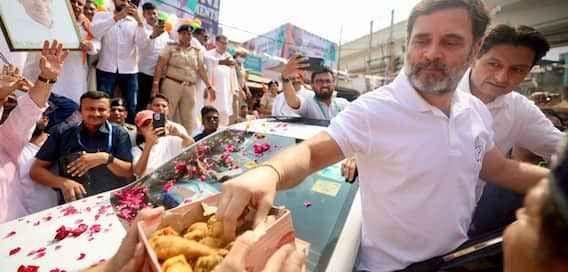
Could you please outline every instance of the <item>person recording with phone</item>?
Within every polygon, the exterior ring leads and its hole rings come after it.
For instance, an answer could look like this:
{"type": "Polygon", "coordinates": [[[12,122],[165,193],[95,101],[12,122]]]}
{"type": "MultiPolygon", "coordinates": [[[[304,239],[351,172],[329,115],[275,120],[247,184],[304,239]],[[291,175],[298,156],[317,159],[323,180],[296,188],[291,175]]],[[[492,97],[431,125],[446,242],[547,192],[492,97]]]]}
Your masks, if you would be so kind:
{"type": "Polygon", "coordinates": [[[155,67],[158,62],[160,51],[170,42],[172,42],[169,35],[165,30],[165,21],[158,18],[158,8],[152,2],[147,2],[142,5],[143,15],[145,22],[145,29],[149,38],[146,41],[144,46],[140,51],[138,82],[139,87],[138,98],[138,111],[145,109],[148,104],[151,97],[152,87],[154,77],[155,67]]]}
{"type": "Polygon", "coordinates": [[[88,196],[107,191],[126,185],[131,180],[132,172],[132,164],[131,145],[128,133],[122,128],[108,121],[111,105],[109,96],[103,92],[87,92],[80,97],[80,112],[82,119],[82,123],[61,126],[51,134],[36,155],[36,159],[31,168],[30,175],[35,182],[60,190],[64,201],[68,202],[76,200],[84,196],[88,196]],[[56,164],[59,169],[59,174],[54,174],[50,170],[56,164]]]}
{"type": "Polygon", "coordinates": [[[316,58],[308,58],[298,55],[289,59],[282,72],[283,90],[286,101],[289,107],[303,118],[326,120],[330,120],[346,108],[349,103],[346,99],[334,97],[336,86],[335,75],[333,71],[323,65],[323,60],[316,58]],[[294,87],[292,79],[300,74],[303,74],[305,70],[311,71],[311,83],[314,93],[308,96],[298,95],[294,87]]]}
{"type": "Polygon", "coordinates": [[[113,0],[114,6],[114,12],[97,12],[93,19],[92,28],[92,32],[96,40],[101,41],[101,48],[96,72],[97,90],[105,92],[112,97],[115,87],[119,86],[122,92],[122,96],[127,101],[128,117],[128,121],[131,122],[136,113],[138,91],[139,87],[138,82],[138,61],[140,52],[149,38],[144,27],[142,16],[139,13],[136,6],[126,0],[113,0]]]}
{"type": "Polygon", "coordinates": [[[137,145],[132,148],[132,152],[134,159],[134,164],[133,169],[135,176],[140,177],[152,172],[164,163],[170,160],[179,154],[186,147],[194,143],[193,139],[177,129],[175,126],[167,126],[164,113],[157,113],[150,110],[143,110],[136,115],[135,122],[138,130],[137,141],[137,145]]]}

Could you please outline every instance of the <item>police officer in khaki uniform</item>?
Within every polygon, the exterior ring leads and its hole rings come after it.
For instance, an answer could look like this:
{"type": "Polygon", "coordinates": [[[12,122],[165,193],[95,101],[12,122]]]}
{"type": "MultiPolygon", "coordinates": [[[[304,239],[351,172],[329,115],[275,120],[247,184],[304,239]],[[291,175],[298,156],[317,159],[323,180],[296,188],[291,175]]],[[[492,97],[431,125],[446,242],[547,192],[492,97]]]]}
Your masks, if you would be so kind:
{"type": "Polygon", "coordinates": [[[195,102],[197,90],[196,89],[198,78],[201,78],[207,87],[207,93],[214,101],[215,97],[215,91],[210,82],[207,74],[203,59],[204,52],[198,48],[191,45],[192,35],[192,27],[189,25],[181,25],[178,30],[178,43],[170,44],[164,48],[160,54],[159,60],[156,66],[152,90],[152,96],[160,92],[169,99],[170,105],[169,118],[182,124],[189,132],[193,131],[195,124],[195,120],[193,116],[193,109],[195,102]],[[175,117],[180,117],[177,121],[175,117]]]}

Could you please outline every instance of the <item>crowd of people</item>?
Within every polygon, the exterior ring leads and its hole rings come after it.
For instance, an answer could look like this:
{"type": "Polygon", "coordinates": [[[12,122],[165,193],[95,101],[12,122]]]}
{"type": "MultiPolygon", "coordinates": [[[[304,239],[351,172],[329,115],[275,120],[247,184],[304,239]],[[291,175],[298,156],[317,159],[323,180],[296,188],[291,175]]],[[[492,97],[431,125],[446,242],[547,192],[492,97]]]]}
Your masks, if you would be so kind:
{"type": "MultiPolygon", "coordinates": [[[[514,91],[551,48],[541,33],[528,26],[490,25],[490,17],[480,0],[422,0],[415,6],[408,20],[408,48],[403,69],[392,82],[351,102],[336,96],[336,79],[333,71],[324,67],[309,72],[305,56],[292,56],[284,67],[280,79],[265,84],[261,96],[255,96],[248,87],[243,63],[247,53],[239,49],[234,55],[228,54],[228,38],[220,34],[211,42],[206,30],[182,23],[173,33],[166,32],[155,5],[146,3],[139,7],[126,0],[113,0],[112,10],[96,12],[90,0],[70,0],[82,39],[80,51],[65,51],[57,41],[45,42],[41,52],[28,53],[24,66],[4,65],[0,79],[1,123],[0,128],[0,223],[67,202],[117,188],[151,172],[181,152],[184,148],[224,127],[253,118],[275,116],[293,116],[330,121],[330,127],[323,132],[277,155],[265,163],[224,184],[218,214],[224,223],[224,235],[234,239],[237,220],[248,205],[256,206],[256,222],[263,222],[278,191],[295,186],[311,173],[338,161],[343,161],[342,173],[350,181],[359,176],[363,218],[362,239],[357,271],[396,271],[452,251],[473,237],[512,223],[505,233],[505,270],[510,271],[566,271],[568,256],[568,210],[568,150],[561,145],[564,135],[531,100],[514,91]],[[523,149],[553,163],[552,171],[515,158],[515,149],[523,149]]],[[[117,254],[105,266],[137,268],[140,257],[136,235],[129,232],[117,254]]],[[[219,271],[241,271],[245,253],[255,235],[248,233],[236,240],[238,245],[219,271]]],[[[283,261],[294,263],[284,271],[298,271],[305,260],[292,248],[284,248],[268,263],[278,272],[283,261]]],[[[144,211],[141,216],[155,215],[159,211],[144,211]]]]}

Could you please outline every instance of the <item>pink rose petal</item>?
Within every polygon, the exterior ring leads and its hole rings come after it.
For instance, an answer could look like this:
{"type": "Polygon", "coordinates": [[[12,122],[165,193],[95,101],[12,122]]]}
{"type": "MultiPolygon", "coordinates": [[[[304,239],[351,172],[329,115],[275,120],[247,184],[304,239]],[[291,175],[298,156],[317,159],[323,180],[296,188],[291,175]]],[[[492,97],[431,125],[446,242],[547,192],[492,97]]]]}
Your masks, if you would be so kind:
{"type": "Polygon", "coordinates": [[[35,255],[37,256],[33,259],[38,259],[44,257],[46,254],[46,252],[39,252],[35,255]]]}
{"type": "Polygon", "coordinates": [[[88,226],[85,224],[81,224],[72,230],[71,231],[72,236],[77,237],[81,235],[83,233],[88,229],[88,226]]]}
{"type": "Polygon", "coordinates": [[[9,256],[15,255],[16,254],[21,251],[21,247],[17,247],[9,251],[9,256]]]}
{"type": "Polygon", "coordinates": [[[16,232],[14,231],[12,231],[10,232],[3,237],[3,239],[6,239],[16,234],[16,232]]]}
{"type": "Polygon", "coordinates": [[[84,253],[80,253],[79,258],[78,256],[77,260],[81,260],[85,258],[86,254],[84,253]]]}

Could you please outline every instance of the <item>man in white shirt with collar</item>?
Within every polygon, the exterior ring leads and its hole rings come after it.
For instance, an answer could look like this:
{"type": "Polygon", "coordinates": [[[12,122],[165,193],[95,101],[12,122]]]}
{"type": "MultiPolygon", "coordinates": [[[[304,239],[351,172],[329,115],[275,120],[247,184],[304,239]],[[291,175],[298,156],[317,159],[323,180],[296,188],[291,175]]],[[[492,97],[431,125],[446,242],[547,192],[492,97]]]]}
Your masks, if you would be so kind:
{"type": "Polygon", "coordinates": [[[311,71],[311,84],[314,91],[311,95],[300,95],[296,93],[296,90],[291,80],[293,76],[299,74],[298,69],[304,68],[308,65],[304,63],[307,59],[297,56],[293,56],[287,63],[282,73],[283,87],[283,92],[288,106],[296,112],[299,116],[310,119],[330,120],[339,114],[342,110],[346,108],[349,103],[345,98],[338,98],[334,96],[336,85],[333,71],[325,67],[316,71],[311,71]]]}
{"type": "Polygon", "coordinates": [[[151,97],[152,88],[154,76],[155,67],[158,61],[159,55],[161,51],[171,40],[169,34],[164,29],[164,22],[159,20],[158,19],[158,11],[155,5],[150,2],[142,4],[143,15],[146,21],[145,28],[149,39],[146,40],[145,46],[141,49],[139,63],[138,84],[139,88],[138,95],[138,105],[137,110],[139,111],[146,108],[151,97]]]}
{"type": "MultiPolygon", "coordinates": [[[[532,67],[538,63],[546,54],[550,47],[544,36],[531,27],[521,26],[497,25],[487,33],[479,52],[469,71],[467,71],[460,84],[460,89],[477,97],[487,106],[493,118],[493,127],[495,131],[495,145],[504,154],[508,154],[514,146],[524,148],[536,154],[549,161],[558,147],[563,135],[532,101],[514,90],[526,78],[532,67]]],[[[484,188],[482,182],[478,193],[483,189],[483,195],[476,209],[472,223],[470,235],[475,236],[503,227],[515,220],[515,211],[523,205],[523,196],[504,188],[489,184],[484,188]]]]}
{"type": "Polygon", "coordinates": [[[448,253],[463,244],[468,238],[467,233],[476,202],[475,191],[480,177],[524,193],[549,173],[545,168],[506,159],[494,145],[491,115],[485,106],[476,97],[455,89],[478,48],[490,18],[481,0],[422,0],[415,6],[408,20],[406,61],[404,69],[392,83],[360,97],[332,120],[328,130],[286,150],[255,169],[223,184],[223,193],[216,215],[223,221],[225,237],[234,237],[238,218],[248,204],[257,208],[255,219],[258,224],[267,217],[277,191],[295,186],[312,173],[347,157],[355,156],[358,164],[362,211],[362,236],[358,271],[390,271],[403,269],[411,264],[448,253]]]}
{"type": "Polygon", "coordinates": [[[102,42],[102,46],[97,67],[97,87],[99,91],[103,91],[112,96],[114,89],[118,85],[127,104],[129,122],[132,121],[136,113],[138,86],[137,73],[138,75],[138,53],[140,49],[144,47],[145,43],[148,38],[140,15],[135,7],[126,0],[113,0],[114,6],[114,12],[99,12],[94,15],[92,30],[95,38],[102,42]]]}
{"type": "MultiPolygon", "coordinates": [[[[287,104],[284,92],[279,93],[274,100],[272,111],[272,116],[280,116],[299,117],[300,115],[295,111],[291,108],[287,104]]],[[[294,89],[297,95],[305,98],[314,96],[313,91],[309,90],[304,87],[304,83],[303,78],[301,73],[297,73],[299,74],[289,76],[288,78],[292,83],[294,89]]]]}

